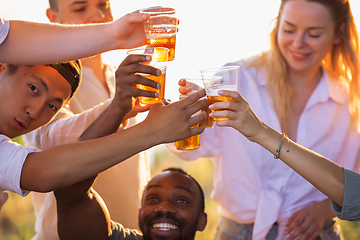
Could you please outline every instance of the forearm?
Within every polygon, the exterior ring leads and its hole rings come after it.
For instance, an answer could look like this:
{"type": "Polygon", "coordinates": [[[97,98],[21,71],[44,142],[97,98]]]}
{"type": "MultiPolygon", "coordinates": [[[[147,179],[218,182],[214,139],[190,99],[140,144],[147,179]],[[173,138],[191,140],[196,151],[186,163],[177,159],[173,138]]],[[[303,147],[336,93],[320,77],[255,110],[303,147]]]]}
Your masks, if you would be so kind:
{"type": "Polygon", "coordinates": [[[61,62],[90,56],[113,49],[115,44],[110,32],[110,28],[109,24],[98,24],[77,26],[73,25],[58,25],[54,28],[54,24],[37,23],[14,20],[10,22],[10,30],[7,38],[0,46],[0,61],[3,62],[19,64],[47,64],[55,62],[61,62]]]}
{"type": "MultiPolygon", "coordinates": [[[[342,167],[326,158],[316,153],[301,146],[290,140],[285,139],[280,154],[280,159],[307,180],[331,199],[342,207],[344,191],[344,173],[342,167]]],[[[261,145],[274,154],[279,147],[282,134],[271,128],[266,126],[261,137],[255,140],[254,141],[261,145]]]]}
{"type": "Polygon", "coordinates": [[[92,177],[105,170],[121,162],[135,154],[161,143],[167,143],[190,137],[199,134],[204,130],[204,126],[192,127],[205,120],[205,114],[193,115],[205,106],[205,100],[197,101],[205,95],[205,91],[200,91],[195,93],[183,100],[167,106],[160,104],[154,104],[146,119],[142,122],[133,127],[124,130],[101,138],[65,145],[58,146],[41,152],[28,154],[22,169],[20,185],[23,190],[40,191],[52,191],[78,182],[92,177]]]}
{"type": "Polygon", "coordinates": [[[58,232],[60,239],[68,240],[73,239],[75,240],[80,239],[93,239],[100,240],[109,238],[110,229],[109,225],[110,217],[108,212],[100,196],[92,189],[86,193],[84,197],[75,201],[69,202],[68,194],[63,195],[62,189],[54,192],[57,202],[58,228],[58,232]]]}
{"type": "Polygon", "coordinates": [[[112,101],[109,99],[103,103],[96,106],[86,111],[79,114],[74,115],[69,109],[63,108],[59,111],[55,118],[48,124],[34,131],[27,134],[23,137],[25,144],[31,144],[31,146],[34,146],[40,150],[44,150],[59,145],[77,142],[81,134],[108,108],[112,101]]]}
{"type": "Polygon", "coordinates": [[[118,130],[126,114],[126,112],[122,112],[117,106],[113,106],[117,103],[112,102],[109,106],[80,136],[79,139],[81,141],[98,138],[101,137],[114,133],[118,130]]]}
{"type": "Polygon", "coordinates": [[[74,144],[63,145],[48,149],[41,152],[29,154],[23,167],[21,178],[21,189],[26,190],[45,192],[50,191],[64,187],[94,176],[118,163],[123,161],[137,153],[159,144],[161,140],[157,139],[155,134],[150,133],[148,129],[138,125],[136,128],[130,128],[103,138],[85,141],[74,144]]]}

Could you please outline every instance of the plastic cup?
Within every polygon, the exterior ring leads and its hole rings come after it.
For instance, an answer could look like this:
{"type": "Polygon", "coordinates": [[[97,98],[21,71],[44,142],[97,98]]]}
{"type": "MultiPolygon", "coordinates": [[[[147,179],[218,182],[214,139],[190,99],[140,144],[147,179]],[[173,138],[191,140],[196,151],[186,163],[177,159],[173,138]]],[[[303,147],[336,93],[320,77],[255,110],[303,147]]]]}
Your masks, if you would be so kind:
{"type": "Polygon", "coordinates": [[[144,47],[142,48],[133,49],[128,51],[128,55],[134,54],[139,55],[149,55],[153,58],[150,62],[144,63],[159,69],[162,73],[161,76],[156,76],[148,74],[140,73],[136,73],[161,84],[161,89],[156,89],[146,86],[140,84],[136,84],[136,87],[143,90],[156,92],[160,94],[157,98],[145,97],[139,97],[139,102],[143,104],[150,104],[159,103],[163,102],[165,92],[166,72],[168,55],[169,49],[160,47],[152,48],[150,47],[151,51],[148,50],[149,48],[144,47]]]}
{"type": "MultiPolygon", "coordinates": [[[[209,105],[211,105],[217,102],[228,101],[235,101],[234,99],[229,97],[221,96],[218,93],[219,90],[224,90],[237,91],[238,73],[239,66],[224,66],[226,67],[219,68],[205,69],[200,71],[203,81],[206,93],[208,99],[209,105]]],[[[225,120],[231,118],[223,117],[214,117],[213,119],[216,121],[225,120]]]]}
{"type": "Polygon", "coordinates": [[[157,7],[152,7],[141,9],[139,13],[148,13],[150,16],[148,20],[144,23],[144,27],[147,39],[147,44],[156,47],[164,47],[170,49],[168,61],[174,60],[175,56],[175,49],[176,41],[177,27],[178,19],[173,15],[177,12],[175,9],[170,7],[156,6],[157,7]]]}
{"type": "MultiPolygon", "coordinates": [[[[203,80],[202,79],[200,75],[198,76],[194,76],[186,77],[182,78],[186,81],[186,86],[188,86],[192,88],[192,90],[189,94],[194,93],[204,88],[203,80]]],[[[200,123],[203,125],[207,128],[209,127],[213,127],[214,126],[214,122],[213,117],[212,119],[209,115],[210,112],[209,105],[208,103],[203,110],[204,111],[206,112],[207,116],[207,117],[204,122],[200,123]]]]}

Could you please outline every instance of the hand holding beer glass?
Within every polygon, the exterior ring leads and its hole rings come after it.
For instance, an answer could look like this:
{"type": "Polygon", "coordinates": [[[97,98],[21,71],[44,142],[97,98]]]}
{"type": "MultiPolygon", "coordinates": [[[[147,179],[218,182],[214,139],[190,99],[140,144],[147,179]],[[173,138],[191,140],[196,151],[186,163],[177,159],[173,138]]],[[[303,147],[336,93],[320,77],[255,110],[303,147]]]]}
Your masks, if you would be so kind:
{"type": "MultiPolygon", "coordinates": [[[[186,87],[192,90],[189,91],[191,92],[185,91],[181,93],[186,93],[186,94],[182,94],[181,98],[185,98],[187,96],[185,95],[191,94],[196,92],[201,89],[203,89],[203,84],[202,80],[200,76],[198,77],[194,76],[196,77],[188,77],[184,78],[179,81],[180,89],[183,87],[186,87]]],[[[175,143],[177,149],[180,150],[190,150],[199,148],[200,144],[200,135],[196,135],[186,139],[180,140],[176,142],[175,143]]],[[[208,103],[202,111],[206,112],[207,117],[206,117],[205,121],[201,123],[205,127],[213,127],[214,123],[213,119],[209,116],[210,111],[208,107],[209,107],[208,103]]]]}
{"type": "MultiPolygon", "coordinates": [[[[200,71],[203,81],[205,87],[206,93],[208,99],[209,105],[211,105],[217,102],[229,101],[236,102],[233,98],[218,95],[218,91],[221,90],[237,91],[238,73],[238,66],[225,66],[225,67],[214,69],[205,69],[200,71]]],[[[225,120],[231,118],[223,117],[214,117],[213,119],[216,121],[225,120]]]]}
{"type": "Polygon", "coordinates": [[[161,76],[156,76],[148,74],[140,73],[135,73],[157,82],[161,84],[161,88],[157,89],[146,86],[140,84],[136,84],[136,87],[142,90],[157,92],[160,95],[156,98],[144,97],[139,97],[139,102],[143,104],[149,104],[160,103],[164,101],[165,84],[166,76],[166,72],[167,64],[169,49],[160,47],[154,47],[156,48],[151,47],[132,49],[127,52],[129,56],[130,54],[140,55],[146,55],[151,56],[151,62],[144,62],[141,64],[147,64],[161,70],[161,76]]]}
{"type": "Polygon", "coordinates": [[[175,48],[177,29],[178,19],[173,15],[177,12],[174,8],[157,6],[158,7],[153,7],[141,9],[139,13],[146,13],[150,15],[149,19],[144,23],[144,27],[147,39],[147,44],[156,47],[164,47],[170,49],[168,61],[174,60],[175,54],[175,48]]]}

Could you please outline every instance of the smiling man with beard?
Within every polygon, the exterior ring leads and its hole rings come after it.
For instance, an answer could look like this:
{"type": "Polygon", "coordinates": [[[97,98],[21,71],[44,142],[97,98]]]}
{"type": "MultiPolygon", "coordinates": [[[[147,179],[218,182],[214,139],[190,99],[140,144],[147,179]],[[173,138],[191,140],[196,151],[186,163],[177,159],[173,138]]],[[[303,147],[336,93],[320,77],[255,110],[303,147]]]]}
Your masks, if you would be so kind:
{"type": "Polygon", "coordinates": [[[105,204],[97,193],[90,186],[94,180],[94,178],[54,192],[57,201],[58,223],[58,232],[60,239],[94,239],[98,240],[102,239],[119,240],[124,239],[131,240],[135,239],[154,240],[163,240],[167,239],[176,240],[189,240],[195,238],[196,231],[203,231],[207,222],[207,216],[204,210],[204,195],[201,187],[194,178],[181,169],[175,168],[169,168],[152,178],[146,186],[144,191],[140,209],[139,210],[139,226],[143,234],[135,230],[125,229],[120,223],[116,223],[111,220],[105,204]]]}

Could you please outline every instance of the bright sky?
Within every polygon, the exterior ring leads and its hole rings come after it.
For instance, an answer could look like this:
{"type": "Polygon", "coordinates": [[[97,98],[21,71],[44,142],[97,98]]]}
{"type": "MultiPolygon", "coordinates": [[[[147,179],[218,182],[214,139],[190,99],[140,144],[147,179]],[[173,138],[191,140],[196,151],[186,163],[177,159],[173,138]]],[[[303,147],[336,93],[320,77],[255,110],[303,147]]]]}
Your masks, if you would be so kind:
{"type": "MultiPolygon", "coordinates": [[[[177,94],[178,87],[177,82],[181,77],[198,74],[199,70],[204,68],[220,66],[228,62],[233,61],[256,54],[267,48],[267,35],[270,22],[277,14],[280,0],[227,0],[217,1],[195,0],[135,0],[131,1],[119,0],[110,0],[115,19],[120,17],[127,13],[144,7],[162,5],[174,7],[178,10],[177,15],[180,21],[179,29],[176,46],[176,57],[174,61],[169,62],[167,72],[166,96],[177,94]]],[[[43,22],[48,22],[45,11],[48,6],[48,0],[0,0],[0,16],[9,19],[16,19],[43,22]]],[[[124,49],[104,54],[104,62],[117,66],[126,55],[124,49]]],[[[351,0],[354,15],[359,27],[360,9],[360,0],[351,0]]]]}

